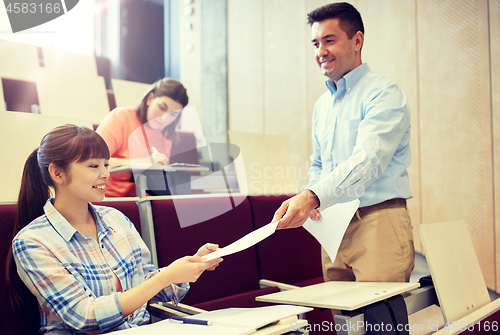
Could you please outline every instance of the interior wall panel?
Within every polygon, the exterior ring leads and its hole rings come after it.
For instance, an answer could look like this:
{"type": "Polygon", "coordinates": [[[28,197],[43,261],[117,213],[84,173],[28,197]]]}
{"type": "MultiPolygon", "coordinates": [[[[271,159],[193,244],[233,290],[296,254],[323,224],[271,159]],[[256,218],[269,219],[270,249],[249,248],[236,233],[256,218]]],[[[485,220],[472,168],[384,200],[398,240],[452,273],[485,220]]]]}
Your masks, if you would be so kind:
{"type": "Polygon", "coordinates": [[[500,202],[500,0],[489,0],[490,41],[491,63],[492,118],[493,122],[493,146],[494,168],[494,182],[495,190],[494,197],[495,201],[494,205],[495,219],[495,244],[496,266],[496,282],[497,292],[500,292],[500,202]]]}
{"type": "Polygon", "coordinates": [[[228,0],[228,100],[229,130],[259,133],[264,133],[264,102],[263,57],[263,25],[262,0],[228,0]]]}
{"type": "Polygon", "coordinates": [[[201,1],[193,1],[191,2],[182,2],[179,7],[180,29],[180,80],[185,87],[189,98],[189,106],[195,106],[201,121],[202,109],[202,64],[201,59],[202,55],[201,38],[201,1]]]}
{"type": "MultiPolygon", "coordinates": [[[[307,157],[303,158],[307,161],[304,163],[308,170],[310,163],[309,157],[312,153],[312,114],[315,103],[318,99],[327,89],[325,82],[328,79],[322,73],[320,68],[315,59],[315,49],[311,41],[311,27],[306,23],[306,35],[308,43],[306,47],[307,79],[307,139],[307,157]]],[[[307,14],[315,9],[328,4],[332,2],[328,0],[306,0],[306,11],[304,14],[304,22],[306,22],[307,14]]]]}
{"type": "Polygon", "coordinates": [[[306,8],[304,0],[267,0],[263,2],[264,26],[264,102],[265,112],[264,133],[271,135],[284,135],[287,139],[287,143],[295,176],[300,190],[307,182],[307,160],[308,156],[307,139],[309,131],[307,127],[307,119],[309,114],[307,107],[306,49],[309,45],[310,38],[307,33],[306,18],[306,8]]]}
{"type": "Polygon", "coordinates": [[[422,223],[465,220],[469,229],[487,286],[495,290],[493,206],[492,135],[491,125],[488,23],[488,2],[484,0],[473,1],[469,0],[453,1],[423,0],[417,2],[418,32],[421,149],[422,195],[422,223]]]}
{"type": "Polygon", "coordinates": [[[407,96],[411,111],[411,139],[410,143],[412,154],[412,162],[408,170],[413,198],[408,201],[408,206],[414,229],[414,239],[416,252],[423,252],[418,233],[417,226],[421,221],[420,158],[418,83],[416,20],[416,4],[414,0],[401,1],[393,0],[378,2],[366,0],[356,0],[355,5],[362,15],[365,29],[365,38],[362,50],[362,61],[368,64],[373,72],[380,74],[396,82],[404,91],[407,96]]]}

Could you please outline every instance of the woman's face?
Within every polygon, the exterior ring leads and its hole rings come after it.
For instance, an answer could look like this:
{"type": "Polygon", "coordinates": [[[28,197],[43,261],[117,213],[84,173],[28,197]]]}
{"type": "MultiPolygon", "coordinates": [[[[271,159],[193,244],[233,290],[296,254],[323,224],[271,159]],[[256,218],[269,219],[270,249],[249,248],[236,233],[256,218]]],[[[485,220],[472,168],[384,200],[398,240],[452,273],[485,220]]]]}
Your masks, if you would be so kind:
{"type": "Polygon", "coordinates": [[[167,96],[156,97],[154,98],[151,92],[147,100],[147,116],[148,126],[153,129],[162,129],[170,124],[174,122],[183,107],[180,103],[174,100],[167,96]]]}
{"type": "Polygon", "coordinates": [[[93,202],[103,201],[106,187],[105,186],[109,176],[108,165],[108,159],[103,159],[92,158],[81,162],[74,162],[70,163],[67,174],[65,172],[65,197],[71,197],[74,201],[93,202]]]}

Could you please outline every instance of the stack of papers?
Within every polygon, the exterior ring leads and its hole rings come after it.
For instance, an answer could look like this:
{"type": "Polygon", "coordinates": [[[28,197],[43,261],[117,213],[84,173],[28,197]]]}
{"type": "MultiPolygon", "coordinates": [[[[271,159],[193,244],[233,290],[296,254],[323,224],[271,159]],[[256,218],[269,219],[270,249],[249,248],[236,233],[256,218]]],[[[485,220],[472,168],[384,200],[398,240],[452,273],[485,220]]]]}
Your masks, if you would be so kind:
{"type": "Polygon", "coordinates": [[[197,335],[201,334],[206,335],[244,335],[254,333],[257,329],[285,318],[304,313],[312,310],[312,308],[306,307],[286,305],[276,305],[272,306],[259,308],[233,308],[225,309],[199,314],[189,317],[194,319],[201,320],[212,321],[212,325],[208,326],[204,325],[182,324],[170,322],[168,319],[148,325],[146,325],[135,328],[115,332],[112,334],[137,335],[166,334],[187,335],[197,335]]]}
{"type": "Polygon", "coordinates": [[[247,328],[252,328],[254,332],[259,328],[288,317],[305,313],[313,310],[313,308],[307,307],[287,305],[276,305],[257,308],[231,308],[213,311],[188,317],[199,320],[212,321],[214,325],[220,324],[229,325],[236,325],[247,328]]]}

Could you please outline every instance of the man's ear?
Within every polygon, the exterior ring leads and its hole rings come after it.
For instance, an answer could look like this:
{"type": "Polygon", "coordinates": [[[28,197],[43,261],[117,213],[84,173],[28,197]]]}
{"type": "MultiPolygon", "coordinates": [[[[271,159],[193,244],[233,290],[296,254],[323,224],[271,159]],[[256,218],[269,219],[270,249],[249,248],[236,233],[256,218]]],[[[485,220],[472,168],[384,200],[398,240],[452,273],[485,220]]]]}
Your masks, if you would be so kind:
{"type": "Polygon", "coordinates": [[[54,184],[58,184],[61,185],[65,183],[66,179],[66,175],[64,171],[55,165],[56,164],[51,163],[48,168],[48,170],[52,179],[54,183],[54,184]]]}
{"type": "Polygon", "coordinates": [[[355,40],[355,49],[356,51],[360,51],[362,47],[364,40],[364,34],[360,31],[358,31],[353,37],[355,40]]]}

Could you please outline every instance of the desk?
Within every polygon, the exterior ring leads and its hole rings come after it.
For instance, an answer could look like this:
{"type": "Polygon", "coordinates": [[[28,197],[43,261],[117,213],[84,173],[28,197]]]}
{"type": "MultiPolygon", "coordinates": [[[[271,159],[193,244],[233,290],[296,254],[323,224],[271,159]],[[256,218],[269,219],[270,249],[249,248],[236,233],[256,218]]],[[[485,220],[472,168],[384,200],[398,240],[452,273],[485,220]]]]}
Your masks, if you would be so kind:
{"type": "Polygon", "coordinates": [[[419,287],[420,283],[393,283],[371,282],[340,282],[332,281],[300,288],[257,297],[257,301],[313,307],[344,310],[351,311],[419,287]]]}
{"type": "MultiPolygon", "coordinates": [[[[261,296],[256,298],[257,301],[313,307],[332,309],[337,309],[347,311],[354,311],[360,308],[392,297],[405,292],[416,289],[421,285],[418,283],[393,283],[371,282],[335,282],[333,281],[261,296]]],[[[345,334],[353,334],[360,335],[365,334],[364,323],[364,314],[361,312],[357,314],[353,313],[349,316],[345,315],[335,315],[335,320],[336,330],[338,335],[345,334]],[[363,323],[362,327],[358,326],[358,322],[363,323]],[[351,325],[356,325],[356,327],[351,327],[351,325]]],[[[414,307],[409,307],[408,312],[413,311],[414,307]]],[[[421,294],[425,297],[427,295],[427,291],[421,294]]]]}
{"type": "Polygon", "coordinates": [[[172,323],[168,319],[165,319],[135,328],[120,330],[113,332],[113,334],[134,335],[148,335],[165,334],[188,335],[198,334],[213,335],[264,335],[299,334],[303,335],[309,332],[303,328],[307,326],[307,320],[301,319],[293,321],[293,324],[280,324],[272,323],[260,328],[255,331],[253,327],[232,325],[224,322],[214,322],[212,326],[189,325],[172,323]]]}
{"type": "MultiPolygon", "coordinates": [[[[210,171],[208,167],[200,166],[186,166],[151,164],[133,163],[126,163],[109,167],[110,175],[116,178],[129,178],[133,172],[136,182],[136,196],[142,198],[146,196],[147,184],[147,179],[151,174],[156,174],[160,171],[164,171],[168,174],[176,175],[177,174],[182,177],[182,182],[190,183],[190,175],[193,173],[210,171]]],[[[173,184],[173,190],[175,191],[177,185],[173,184]]],[[[182,194],[181,192],[174,192],[178,194],[175,195],[182,194]]]]}
{"type": "MultiPolygon", "coordinates": [[[[229,328],[224,332],[214,327],[208,326],[195,326],[198,327],[203,327],[203,332],[194,332],[190,329],[185,331],[179,331],[184,326],[180,325],[176,325],[175,334],[178,335],[189,335],[202,333],[203,334],[232,335],[230,334],[242,335],[240,334],[263,335],[299,334],[308,334],[299,330],[291,331],[291,326],[287,324],[285,325],[281,325],[271,324],[252,333],[246,332],[237,327],[234,328],[234,331],[229,328]]],[[[167,322],[167,326],[169,321],[163,319],[163,321],[141,326],[140,327],[117,331],[112,333],[119,335],[123,333],[123,335],[163,335],[167,329],[162,326],[161,322],[167,322]]],[[[299,329],[304,328],[307,324],[307,320],[299,319],[294,324],[294,328],[299,329]]]]}

